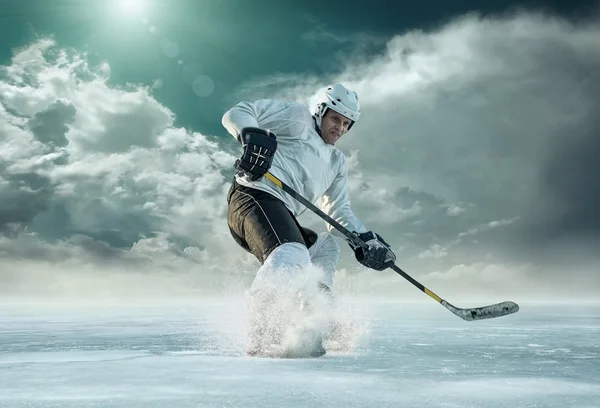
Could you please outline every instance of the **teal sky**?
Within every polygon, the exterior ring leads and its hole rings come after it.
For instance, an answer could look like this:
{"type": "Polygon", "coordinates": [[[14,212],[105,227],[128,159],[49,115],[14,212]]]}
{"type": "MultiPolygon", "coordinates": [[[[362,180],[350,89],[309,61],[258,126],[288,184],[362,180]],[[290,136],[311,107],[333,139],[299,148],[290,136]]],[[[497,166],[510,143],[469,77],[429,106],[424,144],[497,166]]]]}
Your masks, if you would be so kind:
{"type": "Polygon", "coordinates": [[[392,36],[414,29],[431,29],[458,15],[468,12],[487,14],[508,13],[520,7],[531,7],[571,15],[581,14],[586,1],[529,1],[491,0],[484,3],[475,0],[447,1],[432,0],[395,3],[385,0],[364,1],[194,0],[138,0],[140,7],[127,13],[121,5],[128,0],[0,0],[1,11],[0,16],[0,62],[5,63],[10,59],[12,47],[20,47],[37,37],[51,35],[61,45],[88,52],[91,63],[107,60],[111,68],[111,83],[120,85],[129,82],[151,85],[157,80],[162,80],[162,86],[154,92],[156,98],[176,113],[178,125],[213,135],[223,134],[220,116],[235,100],[228,97],[237,87],[248,81],[278,73],[295,73],[330,76],[344,69],[336,63],[335,55],[350,56],[360,50],[361,55],[378,54],[392,36]],[[207,84],[198,80],[199,96],[193,90],[193,79],[201,75],[211,78],[207,84]]]}

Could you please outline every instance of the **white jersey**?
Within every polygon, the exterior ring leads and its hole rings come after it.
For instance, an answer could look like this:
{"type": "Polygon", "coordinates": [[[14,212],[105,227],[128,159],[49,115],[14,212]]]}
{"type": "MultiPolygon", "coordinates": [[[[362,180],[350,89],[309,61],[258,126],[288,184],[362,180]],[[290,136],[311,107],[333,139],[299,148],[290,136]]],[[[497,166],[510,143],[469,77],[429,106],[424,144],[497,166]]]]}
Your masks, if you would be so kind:
{"type": "MultiPolygon", "coordinates": [[[[353,213],[350,206],[350,200],[347,190],[347,164],[344,154],[334,146],[325,143],[316,130],[314,120],[307,106],[296,102],[286,102],[277,100],[263,99],[252,103],[244,101],[236,105],[224,114],[222,121],[223,126],[236,138],[244,127],[256,127],[272,131],[276,134],[278,146],[269,171],[316,206],[321,199],[320,208],[332,218],[351,231],[360,233],[368,231],[364,225],[353,213]]],[[[306,207],[265,178],[254,181],[236,175],[237,183],[267,192],[281,200],[294,215],[298,216],[305,211],[306,207]]],[[[339,236],[344,236],[328,224],[328,229],[339,236]]]]}

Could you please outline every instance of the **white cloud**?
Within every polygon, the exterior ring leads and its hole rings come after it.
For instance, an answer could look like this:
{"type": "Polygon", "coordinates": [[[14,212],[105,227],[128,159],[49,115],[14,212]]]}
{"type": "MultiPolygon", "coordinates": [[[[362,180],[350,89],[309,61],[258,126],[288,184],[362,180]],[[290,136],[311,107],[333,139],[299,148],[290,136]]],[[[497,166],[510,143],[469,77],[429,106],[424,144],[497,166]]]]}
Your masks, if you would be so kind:
{"type": "Polygon", "coordinates": [[[458,215],[463,212],[467,210],[466,209],[458,205],[453,204],[447,207],[447,214],[450,216],[454,216],[458,215]]]}
{"type": "MultiPolygon", "coordinates": [[[[7,237],[0,244],[2,277],[23,289],[43,290],[43,286],[31,284],[41,275],[50,274],[40,282],[61,281],[59,287],[79,275],[78,283],[88,282],[90,293],[102,278],[93,274],[119,276],[149,274],[147,279],[158,279],[161,270],[190,278],[197,273],[199,283],[219,276],[228,277],[242,269],[251,274],[257,263],[232,244],[226,225],[226,190],[234,158],[210,137],[174,126],[174,113],[154,99],[146,87],[134,86],[121,90],[108,85],[107,66],[89,67],[83,55],[59,49],[51,40],[41,40],[16,52],[10,66],[2,68],[0,87],[0,195],[0,229],[7,237]]],[[[175,277],[171,283],[184,288],[175,277]]],[[[126,278],[129,286],[134,279],[126,278]]]]}
{"type": "Polygon", "coordinates": [[[437,259],[445,257],[448,255],[447,249],[444,248],[439,245],[435,244],[431,248],[420,253],[419,254],[418,256],[420,259],[433,258],[437,259]]]}
{"type": "Polygon", "coordinates": [[[470,235],[475,235],[481,232],[500,227],[510,225],[516,222],[520,217],[515,217],[511,219],[506,219],[494,221],[469,229],[468,231],[459,233],[457,237],[462,237],[470,235]]]}

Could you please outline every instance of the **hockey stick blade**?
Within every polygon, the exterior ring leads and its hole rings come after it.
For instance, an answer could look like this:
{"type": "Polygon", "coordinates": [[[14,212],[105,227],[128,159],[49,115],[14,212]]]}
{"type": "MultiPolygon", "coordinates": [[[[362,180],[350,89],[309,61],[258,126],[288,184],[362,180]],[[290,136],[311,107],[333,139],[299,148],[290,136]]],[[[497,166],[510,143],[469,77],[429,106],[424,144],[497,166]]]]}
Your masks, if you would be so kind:
{"type": "Polygon", "coordinates": [[[440,303],[455,315],[467,321],[481,320],[500,317],[515,313],[519,310],[519,306],[515,302],[507,301],[487,306],[472,308],[458,308],[443,299],[440,303]]]}
{"type": "Polygon", "coordinates": [[[446,301],[406,273],[396,265],[392,265],[390,268],[402,276],[426,294],[435,300],[457,316],[467,321],[481,320],[500,317],[517,312],[519,308],[518,304],[510,301],[506,301],[496,304],[474,308],[459,308],[446,301]]]}

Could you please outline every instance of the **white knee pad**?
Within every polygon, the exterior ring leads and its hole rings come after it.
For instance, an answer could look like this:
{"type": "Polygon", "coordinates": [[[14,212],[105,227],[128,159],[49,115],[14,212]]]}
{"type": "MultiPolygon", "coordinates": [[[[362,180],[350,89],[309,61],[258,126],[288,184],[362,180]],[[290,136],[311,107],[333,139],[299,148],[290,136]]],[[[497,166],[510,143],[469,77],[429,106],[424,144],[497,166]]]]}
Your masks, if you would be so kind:
{"type": "Polygon", "coordinates": [[[318,235],[318,240],[308,249],[312,263],[322,269],[324,275],[321,282],[330,288],[332,287],[336,268],[340,257],[340,248],[333,235],[328,232],[323,232],[318,235]]]}
{"type": "Polygon", "coordinates": [[[311,260],[309,252],[305,245],[294,242],[289,243],[285,243],[279,246],[272,251],[265,260],[263,264],[259,269],[253,282],[250,290],[253,291],[257,289],[267,288],[278,289],[285,289],[293,280],[297,279],[310,264],[311,260]]]}

